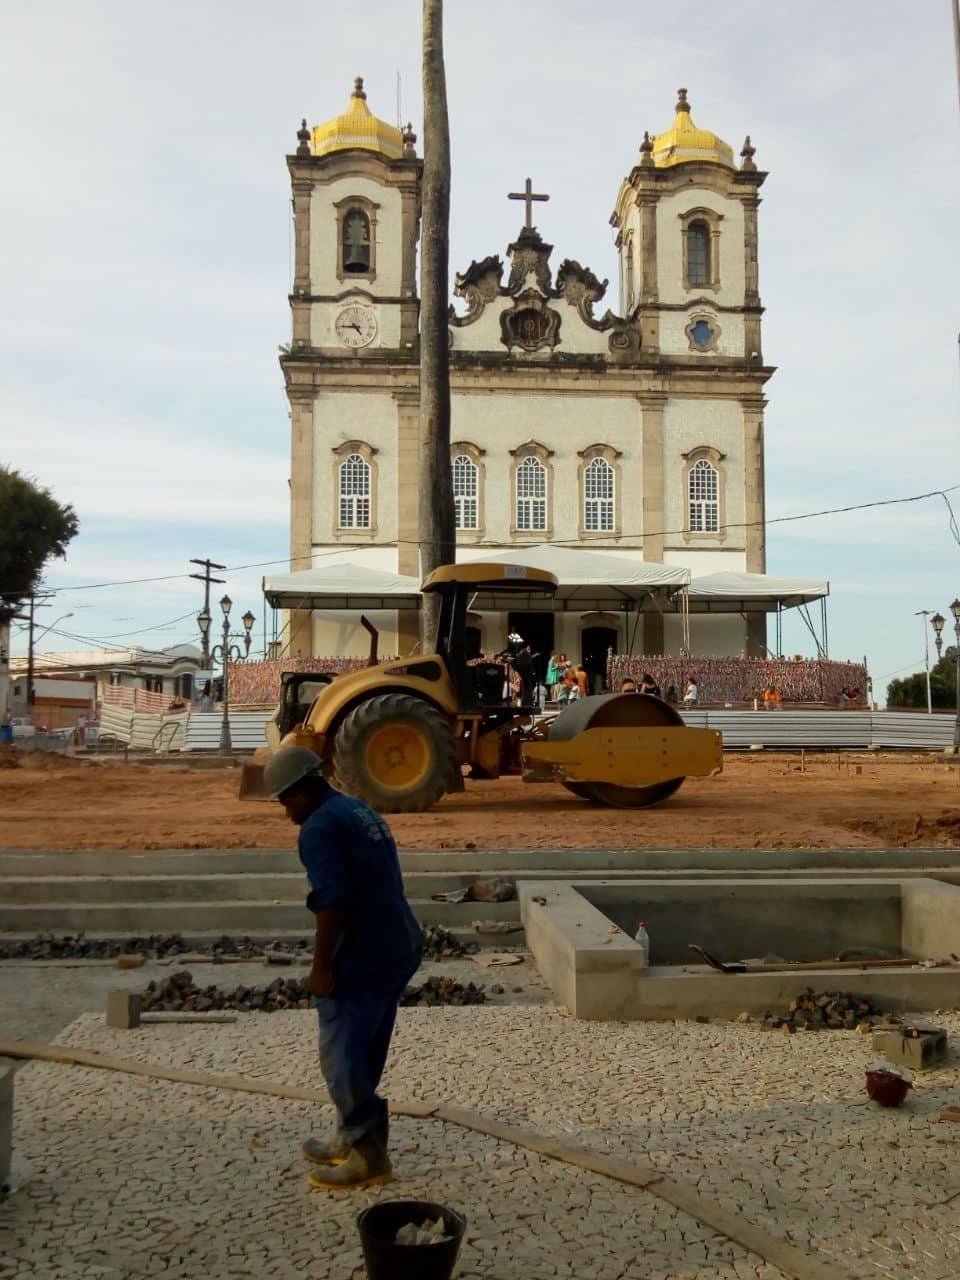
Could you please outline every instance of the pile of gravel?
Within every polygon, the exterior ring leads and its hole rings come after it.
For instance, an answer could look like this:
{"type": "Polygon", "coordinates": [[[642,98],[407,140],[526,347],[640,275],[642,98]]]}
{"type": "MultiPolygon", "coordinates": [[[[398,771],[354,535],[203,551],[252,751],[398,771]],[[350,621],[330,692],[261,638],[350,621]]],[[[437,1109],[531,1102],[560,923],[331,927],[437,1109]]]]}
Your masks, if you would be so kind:
{"type": "Polygon", "coordinates": [[[856,1030],[861,1027],[872,1028],[876,1023],[890,1020],[870,999],[847,992],[817,992],[808,987],[790,1002],[786,1010],[780,1014],[767,1013],[762,1021],[762,1027],[767,1030],[780,1030],[785,1033],[797,1031],[841,1030],[856,1030]]]}
{"type": "Polygon", "coordinates": [[[479,951],[479,944],[473,941],[463,942],[448,930],[439,925],[432,925],[427,927],[425,931],[427,943],[424,958],[428,960],[440,960],[454,958],[461,958],[474,954],[479,951]]]}
{"type": "MultiPolygon", "coordinates": [[[[201,988],[194,983],[192,975],[188,970],[181,970],[160,981],[152,980],[141,994],[141,1011],[146,1012],[172,1011],[203,1012],[218,1010],[235,1010],[247,1012],[272,1012],[285,1009],[310,1007],[310,995],[305,979],[279,977],[265,987],[238,986],[228,990],[214,984],[201,988]]],[[[408,986],[399,1002],[405,1006],[465,1005],[483,1003],[486,999],[485,989],[471,983],[464,985],[449,977],[428,978],[421,986],[408,986]]]]}
{"type": "Polygon", "coordinates": [[[253,941],[249,936],[237,937],[225,935],[211,942],[189,943],[178,932],[121,938],[88,938],[84,934],[56,936],[52,933],[45,933],[30,939],[13,942],[0,942],[0,959],[110,959],[122,954],[132,954],[163,958],[186,954],[209,955],[214,962],[226,956],[248,958],[256,958],[273,953],[297,955],[309,954],[311,946],[309,939],[275,940],[265,944],[253,941]]]}
{"type": "Polygon", "coordinates": [[[404,1006],[421,1006],[432,1007],[442,1005],[474,1005],[484,1003],[487,998],[485,988],[472,983],[462,984],[451,977],[429,977],[421,986],[408,986],[399,1003],[404,1006]]]}
{"type": "Polygon", "coordinates": [[[141,995],[141,1008],[143,1012],[164,1011],[205,1012],[213,1010],[231,1010],[269,1012],[292,1008],[309,1008],[310,995],[304,980],[297,978],[277,978],[265,987],[254,987],[239,985],[227,991],[214,983],[202,989],[194,983],[192,975],[188,970],[181,970],[160,981],[151,981],[141,995]]]}

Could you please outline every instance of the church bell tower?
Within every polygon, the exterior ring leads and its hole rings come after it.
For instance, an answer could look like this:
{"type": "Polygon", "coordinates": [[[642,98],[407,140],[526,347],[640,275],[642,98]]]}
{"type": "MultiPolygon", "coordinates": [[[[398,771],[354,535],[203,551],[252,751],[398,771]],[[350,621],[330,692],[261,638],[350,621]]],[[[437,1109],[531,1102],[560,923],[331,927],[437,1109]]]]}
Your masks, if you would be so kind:
{"type": "Polygon", "coordinates": [[[621,188],[610,223],[616,228],[620,267],[621,310],[626,315],[639,314],[645,351],[668,356],[714,355],[758,365],[762,363],[760,299],[758,281],[757,232],[758,191],[766,176],[754,163],[755,149],[747,136],[736,168],[732,148],[717,135],[694,124],[686,89],[680,88],[672,128],[652,137],[646,132],[633,168],[621,188]]]}
{"type": "Polygon", "coordinates": [[[296,154],[288,157],[293,193],[295,232],[295,266],[291,302],[293,325],[291,352],[311,351],[339,357],[360,357],[385,350],[413,353],[417,345],[418,313],[416,266],[422,164],[415,152],[416,137],[409,125],[402,131],[373,115],[368,106],[362,78],[357,78],[345,112],[311,129],[302,121],[296,154]]]}

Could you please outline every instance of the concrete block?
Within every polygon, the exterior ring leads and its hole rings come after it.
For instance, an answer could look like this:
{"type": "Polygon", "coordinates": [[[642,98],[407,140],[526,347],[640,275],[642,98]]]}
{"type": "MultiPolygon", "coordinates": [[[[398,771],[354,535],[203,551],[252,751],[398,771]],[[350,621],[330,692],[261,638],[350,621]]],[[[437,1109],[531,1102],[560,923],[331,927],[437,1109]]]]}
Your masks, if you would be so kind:
{"type": "Polygon", "coordinates": [[[887,1061],[914,1070],[923,1070],[937,1065],[945,1060],[947,1052],[947,1032],[941,1028],[921,1028],[913,1029],[906,1027],[875,1031],[872,1042],[873,1049],[887,1061]]]}
{"type": "Polygon", "coordinates": [[[13,1141],[13,1105],[14,1071],[12,1066],[0,1067],[0,1190],[7,1187],[10,1179],[13,1141]]]}
{"type": "Polygon", "coordinates": [[[141,999],[139,993],[122,990],[115,990],[108,993],[106,1016],[106,1026],[122,1029],[131,1029],[140,1026],[140,1009],[141,999]]]}

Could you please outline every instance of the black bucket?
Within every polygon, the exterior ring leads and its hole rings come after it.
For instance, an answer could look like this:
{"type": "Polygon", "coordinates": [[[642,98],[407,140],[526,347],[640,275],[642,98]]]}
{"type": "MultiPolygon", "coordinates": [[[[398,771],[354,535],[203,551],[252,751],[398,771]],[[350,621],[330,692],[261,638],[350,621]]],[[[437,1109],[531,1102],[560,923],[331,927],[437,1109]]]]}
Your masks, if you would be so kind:
{"type": "Polygon", "coordinates": [[[373,1204],[358,1215],[357,1223],[369,1280],[451,1280],[466,1227],[466,1220],[458,1211],[435,1203],[412,1200],[390,1200],[373,1204]],[[412,1222],[420,1226],[441,1216],[444,1222],[445,1234],[451,1238],[436,1243],[420,1245],[404,1245],[395,1243],[397,1231],[406,1224],[412,1222]]]}

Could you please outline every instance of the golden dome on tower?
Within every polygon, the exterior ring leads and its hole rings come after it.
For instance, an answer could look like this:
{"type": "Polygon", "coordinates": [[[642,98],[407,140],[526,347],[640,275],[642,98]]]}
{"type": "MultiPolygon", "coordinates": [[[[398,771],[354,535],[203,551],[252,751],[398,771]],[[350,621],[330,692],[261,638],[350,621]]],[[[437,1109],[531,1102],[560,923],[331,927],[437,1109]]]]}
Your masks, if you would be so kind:
{"type": "Polygon", "coordinates": [[[679,88],[674,127],[653,137],[652,159],[655,167],[662,168],[686,162],[707,162],[718,163],[732,168],[734,164],[732,148],[714,133],[697,127],[692,120],[685,88],[679,88]]]}
{"type": "Polygon", "coordinates": [[[404,141],[400,130],[373,115],[367,104],[362,77],[356,77],[349,104],[344,113],[311,129],[311,151],[314,156],[320,156],[343,150],[357,148],[373,151],[391,159],[401,159],[404,153],[404,141]]]}

